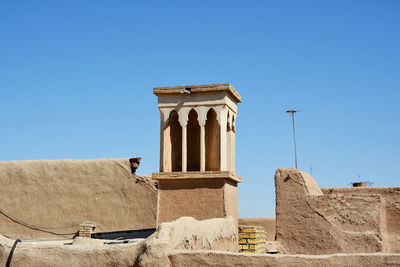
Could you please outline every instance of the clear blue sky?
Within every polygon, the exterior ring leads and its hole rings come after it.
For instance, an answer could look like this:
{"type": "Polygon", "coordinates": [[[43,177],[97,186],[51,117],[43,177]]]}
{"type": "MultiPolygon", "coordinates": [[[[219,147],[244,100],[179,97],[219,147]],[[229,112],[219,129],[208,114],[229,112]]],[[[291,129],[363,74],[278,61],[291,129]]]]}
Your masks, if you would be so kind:
{"type": "Polygon", "coordinates": [[[258,216],[274,216],[274,172],[278,167],[294,167],[291,122],[286,109],[302,109],[296,120],[298,147],[299,169],[308,171],[312,163],[313,175],[321,187],[340,187],[356,180],[358,172],[364,180],[374,181],[375,186],[399,186],[400,134],[399,102],[400,96],[400,1],[204,1],[21,1],[0,1],[0,160],[52,159],[63,158],[114,158],[139,156],[143,157],[139,173],[148,174],[159,170],[159,116],[156,97],[152,93],[152,87],[216,83],[232,83],[242,96],[237,122],[237,173],[243,176],[243,183],[239,185],[239,213],[241,217],[258,216]]]}

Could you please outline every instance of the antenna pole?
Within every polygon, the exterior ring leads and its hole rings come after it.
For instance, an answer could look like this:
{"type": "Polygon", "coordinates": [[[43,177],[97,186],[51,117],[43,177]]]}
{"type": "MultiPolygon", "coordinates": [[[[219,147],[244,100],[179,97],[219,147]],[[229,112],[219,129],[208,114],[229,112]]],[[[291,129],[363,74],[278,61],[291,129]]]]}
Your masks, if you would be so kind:
{"type": "Polygon", "coordinates": [[[297,154],[296,145],[295,128],[295,113],[299,111],[293,110],[289,110],[287,111],[286,112],[291,114],[292,120],[293,131],[294,145],[295,164],[295,168],[297,169],[298,168],[297,161],[297,154]]]}
{"type": "Polygon", "coordinates": [[[296,143],[295,128],[295,118],[294,113],[290,114],[292,115],[293,131],[294,142],[294,146],[295,162],[295,166],[296,170],[298,168],[297,161],[297,156],[296,143]]]}

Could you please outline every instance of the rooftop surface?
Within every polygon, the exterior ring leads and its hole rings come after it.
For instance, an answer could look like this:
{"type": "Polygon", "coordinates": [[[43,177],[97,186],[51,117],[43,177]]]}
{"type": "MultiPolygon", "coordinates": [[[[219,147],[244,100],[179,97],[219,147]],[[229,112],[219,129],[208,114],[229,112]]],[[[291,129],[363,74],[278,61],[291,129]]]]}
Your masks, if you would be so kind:
{"type": "Polygon", "coordinates": [[[237,102],[241,102],[241,97],[240,95],[231,84],[227,83],[223,84],[219,84],[199,85],[188,85],[184,86],[166,87],[157,87],[153,89],[153,93],[158,96],[166,94],[178,94],[185,93],[185,90],[190,91],[191,95],[193,93],[202,93],[220,91],[225,91],[229,93],[237,102]]]}

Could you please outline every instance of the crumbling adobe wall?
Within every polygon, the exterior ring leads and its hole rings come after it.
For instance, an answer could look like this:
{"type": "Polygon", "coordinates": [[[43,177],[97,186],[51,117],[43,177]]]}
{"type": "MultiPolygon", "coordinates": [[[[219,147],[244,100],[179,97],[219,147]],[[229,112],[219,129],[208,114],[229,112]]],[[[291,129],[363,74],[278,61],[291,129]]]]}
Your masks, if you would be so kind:
{"type": "Polygon", "coordinates": [[[383,252],[392,253],[400,253],[400,187],[352,187],[350,188],[323,188],[322,190],[324,194],[329,195],[340,194],[348,196],[359,195],[372,195],[370,194],[379,195],[383,200],[383,205],[384,207],[381,212],[381,232],[383,239],[383,252]]]}
{"type": "Polygon", "coordinates": [[[382,210],[382,198],[378,195],[357,195],[347,196],[342,194],[332,195],[324,195],[313,178],[308,174],[295,169],[278,169],[275,175],[276,197],[276,236],[281,248],[281,252],[289,254],[315,254],[379,252],[383,251],[382,242],[380,215],[382,210]]]}
{"type": "Polygon", "coordinates": [[[324,195],[316,197],[311,196],[308,202],[313,210],[318,214],[323,215],[324,219],[340,230],[344,232],[360,233],[367,232],[373,232],[380,228],[381,197],[378,195],[352,195],[352,196],[337,194],[339,195],[324,195]]]}
{"type": "MultiPolygon", "coordinates": [[[[155,233],[150,237],[135,244],[130,243],[126,244],[110,245],[101,244],[103,240],[98,240],[76,237],[72,245],[64,245],[34,244],[27,242],[18,243],[12,258],[11,266],[106,266],[142,266],[146,267],[161,266],[165,267],[172,266],[170,261],[169,256],[174,250],[207,250],[231,252],[238,252],[237,228],[233,217],[211,219],[202,221],[198,221],[190,217],[183,217],[174,222],[162,223],[155,233]]],[[[0,235],[0,266],[4,266],[10,253],[14,241],[0,235]]]]}
{"type": "Polygon", "coordinates": [[[151,179],[137,176],[132,173],[129,159],[97,159],[95,160],[48,160],[0,162],[0,233],[8,237],[26,239],[30,238],[57,237],[44,231],[55,232],[69,236],[78,231],[78,225],[83,222],[88,221],[96,222],[96,232],[155,228],[156,223],[157,192],[151,179]],[[45,231],[34,230],[21,224],[24,222],[44,229],[45,231]]]}
{"type": "MultiPolygon", "coordinates": [[[[10,266],[17,267],[24,267],[28,266],[32,267],[75,266],[94,266],[133,266],[136,258],[140,253],[141,247],[136,244],[106,245],[102,244],[82,244],[64,245],[34,244],[27,242],[23,242],[17,244],[12,256],[10,266]]],[[[0,266],[5,266],[10,254],[11,249],[15,240],[7,239],[0,235],[0,266]]]]}
{"type": "Polygon", "coordinates": [[[400,187],[344,187],[340,188],[321,188],[321,191],[325,194],[345,194],[349,195],[358,194],[358,195],[363,194],[376,194],[381,196],[395,203],[400,204],[400,187]]]}
{"type": "Polygon", "coordinates": [[[175,250],[207,250],[231,252],[238,252],[238,229],[233,217],[208,219],[199,221],[191,217],[181,217],[177,221],[161,223],[159,227],[155,233],[147,239],[145,243],[141,244],[142,248],[141,252],[136,261],[135,266],[144,266],[148,267],[157,266],[172,266],[168,256],[175,250]]]}

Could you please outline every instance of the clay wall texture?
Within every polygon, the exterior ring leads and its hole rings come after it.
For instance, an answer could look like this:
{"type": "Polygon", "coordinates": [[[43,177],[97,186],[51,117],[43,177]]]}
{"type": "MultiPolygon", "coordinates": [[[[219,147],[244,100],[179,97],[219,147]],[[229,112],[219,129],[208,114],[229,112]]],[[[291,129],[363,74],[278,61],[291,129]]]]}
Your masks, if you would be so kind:
{"type": "Polygon", "coordinates": [[[354,193],[348,194],[339,193],[323,194],[315,181],[309,174],[293,169],[280,169],[275,173],[276,199],[276,239],[281,247],[281,252],[289,254],[314,254],[347,253],[397,252],[398,248],[397,241],[400,237],[393,225],[399,222],[399,217],[392,217],[387,214],[397,214],[400,210],[396,203],[386,199],[383,195],[367,193],[363,194],[354,193]],[[387,209],[389,205],[393,210],[387,209]]]}
{"type": "Polygon", "coordinates": [[[224,194],[224,216],[232,216],[237,227],[238,225],[238,198],[237,183],[229,180],[227,180],[224,186],[225,187],[224,194]]]}
{"type": "MultiPolygon", "coordinates": [[[[76,237],[71,244],[65,245],[61,243],[51,245],[47,242],[39,242],[33,243],[24,241],[18,244],[12,257],[11,266],[112,266],[149,266],[147,267],[160,266],[167,267],[172,265],[169,259],[169,255],[175,250],[200,250],[234,252],[238,252],[238,233],[233,218],[214,219],[199,221],[189,217],[183,217],[174,222],[166,223],[162,223],[155,233],[145,240],[141,240],[136,243],[130,243],[114,245],[105,245],[102,241],[86,238],[76,237]]],[[[13,245],[14,241],[0,235],[0,265],[5,266],[9,254],[13,245]]]]}
{"type": "Polygon", "coordinates": [[[325,194],[345,194],[349,195],[356,194],[377,194],[395,203],[400,204],[400,187],[344,187],[342,188],[321,188],[321,191],[325,194]]]}
{"type": "Polygon", "coordinates": [[[365,195],[367,196],[358,195],[348,196],[338,194],[340,195],[324,195],[316,197],[311,197],[309,203],[313,210],[318,214],[323,214],[325,219],[330,223],[342,231],[347,232],[359,233],[376,231],[380,226],[381,197],[377,195],[365,195]]]}
{"type": "Polygon", "coordinates": [[[137,266],[146,266],[150,267],[157,266],[172,266],[168,256],[173,250],[207,250],[231,252],[238,252],[238,229],[232,217],[222,218],[216,218],[200,221],[190,217],[182,217],[173,222],[161,223],[157,230],[153,235],[146,239],[142,245],[141,253],[136,260],[137,266]]]}
{"type": "Polygon", "coordinates": [[[323,188],[322,191],[327,195],[341,194],[347,196],[351,197],[355,195],[370,195],[381,196],[383,208],[381,210],[381,233],[383,237],[383,251],[386,252],[400,253],[400,187],[351,187],[349,188],[323,188]]]}
{"type": "Polygon", "coordinates": [[[225,180],[226,179],[192,179],[162,180],[159,181],[159,197],[158,222],[164,222],[173,221],[183,216],[189,216],[199,220],[214,218],[223,218],[228,215],[233,217],[237,222],[237,188],[236,184],[225,180]]]}
{"type": "Polygon", "coordinates": [[[78,231],[79,224],[89,221],[95,223],[97,232],[154,228],[156,224],[157,192],[151,179],[137,176],[132,174],[130,167],[129,159],[99,159],[95,160],[55,160],[21,161],[0,162],[0,209],[4,212],[0,214],[0,234],[8,237],[25,239],[34,238],[60,238],[58,236],[41,231],[31,229],[11,220],[4,213],[29,224],[43,228],[49,231],[70,236],[78,231]]]}

